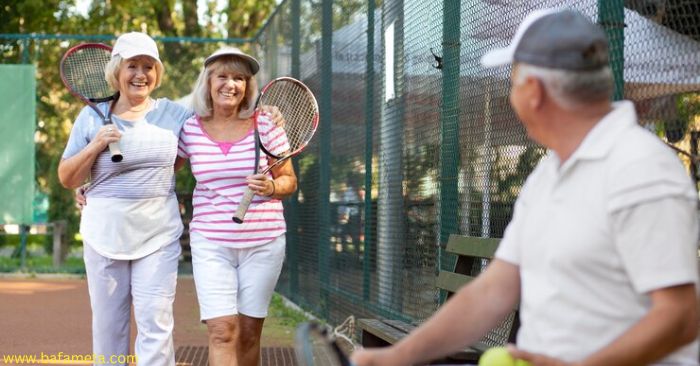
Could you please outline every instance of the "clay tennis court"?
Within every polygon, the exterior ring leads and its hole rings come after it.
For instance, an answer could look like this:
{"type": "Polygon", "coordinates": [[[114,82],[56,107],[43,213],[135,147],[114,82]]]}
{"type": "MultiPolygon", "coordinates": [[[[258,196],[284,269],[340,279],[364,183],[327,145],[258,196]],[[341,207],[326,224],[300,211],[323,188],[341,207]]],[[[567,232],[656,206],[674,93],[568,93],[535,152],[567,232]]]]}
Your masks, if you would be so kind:
{"type": "MultiPolygon", "coordinates": [[[[0,364],[9,365],[20,363],[5,363],[2,356],[17,355],[35,355],[40,358],[43,353],[48,358],[52,356],[57,360],[58,355],[89,355],[91,351],[91,314],[86,280],[81,278],[43,278],[0,278],[0,350],[0,364]]],[[[180,277],[178,281],[177,294],[174,307],[175,325],[174,337],[178,366],[206,365],[206,327],[199,322],[195,290],[192,278],[180,277]]],[[[291,336],[287,339],[277,336],[266,337],[264,332],[263,337],[263,355],[261,365],[294,365],[291,336]]],[[[83,365],[86,363],[63,363],[46,361],[40,365],[83,365]]],[[[132,339],[135,335],[132,321],[132,339]]]]}

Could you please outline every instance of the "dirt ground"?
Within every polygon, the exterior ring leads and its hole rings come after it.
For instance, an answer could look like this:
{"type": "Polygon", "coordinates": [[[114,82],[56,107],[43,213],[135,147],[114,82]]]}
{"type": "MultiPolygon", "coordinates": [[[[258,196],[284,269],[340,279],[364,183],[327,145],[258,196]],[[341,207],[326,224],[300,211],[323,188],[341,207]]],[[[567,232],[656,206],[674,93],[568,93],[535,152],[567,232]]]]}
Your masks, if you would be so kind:
{"type": "MultiPolygon", "coordinates": [[[[91,353],[91,314],[86,280],[82,278],[42,278],[0,278],[0,364],[2,364],[2,355],[15,354],[59,354],[57,353],[86,355],[91,353]]],[[[206,346],[207,342],[205,326],[199,322],[199,313],[193,281],[191,277],[179,277],[174,313],[176,323],[174,334],[175,348],[183,346],[206,346]]],[[[263,347],[292,347],[292,331],[281,329],[269,329],[278,327],[273,319],[268,319],[263,337],[263,347]]],[[[132,338],[136,336],[132,323],[132,338]]]]}

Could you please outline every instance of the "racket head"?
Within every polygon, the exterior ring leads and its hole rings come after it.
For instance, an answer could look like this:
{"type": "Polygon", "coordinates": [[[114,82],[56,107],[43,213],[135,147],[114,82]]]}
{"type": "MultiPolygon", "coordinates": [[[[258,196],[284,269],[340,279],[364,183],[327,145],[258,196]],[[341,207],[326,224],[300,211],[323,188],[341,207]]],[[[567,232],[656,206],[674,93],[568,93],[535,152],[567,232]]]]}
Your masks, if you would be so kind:
{"type": "Polygon", "coordinates": [[[315,97],[309,88],[299,80],[289,77],[279,77],[266,84],[261,91],[256,101],[256,115],[255,122],[258,129],[260,106],[270,106],[278,108],[285,121],[284,125],[275,128],[283,130],[288,148],[280,150],[279,139],[261,139],[260,144],[261,149],[268,155],[276,159],[280,159],[297,155],[304,149],[315,134],[319,121],[319,108],[315,97]]]}
{"type": "Polygon", "coordinates": [[[107,64],[111,59],[111,47],[100,43],[84,43],[73,47],[66,52],[62,58],[60,64],[60,72],[61,78],[64,84],[74,96],[80,99],[90,105],[114,99],[115,92],[110,86],[105,77],[105,68],[107,64]]]}
{"type": "Polygon", "coordinates": [[[351,364],[347,357],[341,350],[326,327],[316,322],[311,321],[300,324],[296,329],[295,340],[295,348],[297,360],[300,366],[315,366],[319,365],[328,366],[350,366],[351,364]]]}

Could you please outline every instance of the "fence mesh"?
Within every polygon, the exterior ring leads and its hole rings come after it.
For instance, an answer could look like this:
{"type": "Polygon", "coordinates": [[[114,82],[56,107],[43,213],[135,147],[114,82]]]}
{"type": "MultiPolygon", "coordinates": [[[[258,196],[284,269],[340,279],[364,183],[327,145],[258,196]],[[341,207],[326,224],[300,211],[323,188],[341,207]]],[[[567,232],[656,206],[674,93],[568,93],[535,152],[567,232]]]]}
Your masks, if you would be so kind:
{"type": "MultiPolygon", "coordinates": [[[[437,0],[284,0],[254,42],[238,45],[261,59],[260,85],[276,76],[289,75],[303,80],[317,96],[322,115],[318,134],[307,149],[294,163],[299,180],[299,191],[284,203],[288,229],[287,259],[277,289],[299,305],[336,325],[348,316],[392,318],[419,323],[433,313],[441,300],[435,284],[437,271],[453,267],[455,259],[443,252],[449,233],[500,238],[511,216],[513,203],[525,179],[545,151],[528,139],[509,103],[510,69],[482,69],[478,59],[489,49],[507,45],[519,23],[532,10],[545,7],[570,7],[578,10],[605,28],[611,42],[611,62],[617,82],[616,99],[633,99],[643,125],[679,150],[691,176],[697,181],[697,145],[700,123],[700,7],[694,0],[563,1],[545,0],[500,1],[484,0],[441,1],[437,0]]],[[[222,43],[161,42],[167,77],[156,94],[177,99],[188,93],[205,57],[222,43]]],[[[52,124],[67,127],[80,106],[66,94],[40,96],[40,130],[52,124]],[[58,108],[63,114],[49,113],[58,108]]],[[[30,59],[38,66],[38,84],[57,82],[57,60],[41,56],[47,49],[65,51],[71,42],[63,40],[32,40],[29,45],[30,59]]],[[[19,63],[22,52],[20,41],[0,39],[4,43],[2,63],[19,63]]],[[[192,190],[192,177],[182,176],[177,188],[185,194],[192,190]]],[[[65,141],[51,141],[47,141],[63,147],[65,141]]]]}
{"type": "Polygon", "coordinates": [[[434,312],[441,299],[435,287],[436,272],[453,267],[455,258],[442,253],[449,233],[500,238],[510,219],[519,188],[545,151],[530,141],[509,104],[510,69],[482,69],[478,59],[490,48],[506,46],[522,19],[532,10],[547,7],[568,7],[579,11],[606,29],[611,45],[611,63],[616,79],[616,98],[634,100],[643,125],[680,150],[690,175],[697,176],[695,163],[685,155],[697,155],[700,78],[700,9],[695,1],[550,1],[444,1],[434,0],[334,1],[332,12],[324,13],[324,2],[299,1],[300,29],[296,46],[291,24],[294,1],[283,2],[278,17],[285,20],[262,32],[262,60],[285,60],[285,67],[313,87],[330,118],[321,127],[329,130],[325,142],[319,139],[297,162],[300,174],[300,194],[288,204],[287,219],[294,223],[288,247],[288,258],[277,290],[335,324],[350,316],[384,317],[419,322],[434,312]],[[293,47],[300,47],[298,71],[294,67],[293,47]]]}

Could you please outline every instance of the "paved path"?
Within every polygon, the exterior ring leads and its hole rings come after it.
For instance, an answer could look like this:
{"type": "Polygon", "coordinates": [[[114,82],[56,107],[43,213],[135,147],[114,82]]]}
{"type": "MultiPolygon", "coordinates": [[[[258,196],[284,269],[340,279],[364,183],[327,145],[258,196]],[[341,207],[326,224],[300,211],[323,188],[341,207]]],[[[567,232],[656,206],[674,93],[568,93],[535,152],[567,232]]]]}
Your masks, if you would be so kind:
{"type": "MultiPolygon", "coordinates": [[[[91,353],[91,314],[86,280],[77,278],[73,279],[52,279],[43,277],[39,279],[25,278],[0,278],[0,364],[3,364],[2,356],[11,354],[56,355],[60,352],[66,354],[87,355],[91,353]]],[[[182,347],[201,349],[206,345],[206,327],[199,322],[193,279],[186,277],[179,277],[174,313],[176,322],[174,337],[176,350],[182,347]]],[[[288,344],[263,344],[268,347],[291,346],[288,344]]],[[[132,338],[136,333],[132,329],[132,338]]]]}

